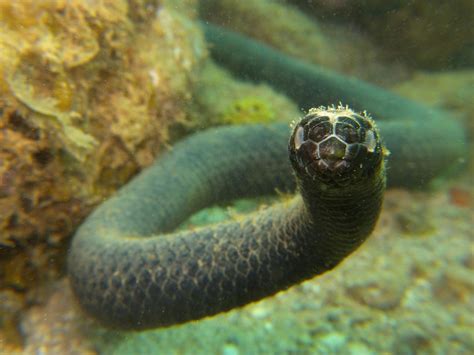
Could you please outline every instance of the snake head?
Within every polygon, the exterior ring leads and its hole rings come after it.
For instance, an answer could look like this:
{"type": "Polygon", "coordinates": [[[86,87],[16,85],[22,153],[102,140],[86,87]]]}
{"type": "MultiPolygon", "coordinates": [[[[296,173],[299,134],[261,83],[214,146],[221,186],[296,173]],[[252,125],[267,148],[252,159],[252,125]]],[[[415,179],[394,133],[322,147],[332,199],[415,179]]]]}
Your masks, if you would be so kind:
{"type": "Polygon", "coordinates": [[[345,186],[358,181],[363,177],[368,176],[379,167],[383,159],[384,152],[375,123],[366,113],[358,114],[345,106],[323,108],[322,107],[310,110],[294,127],[289,143],[290,161],[298,177],[303,178],[308,177],[314,180],[318,180],[329,186],[345,186]]]}

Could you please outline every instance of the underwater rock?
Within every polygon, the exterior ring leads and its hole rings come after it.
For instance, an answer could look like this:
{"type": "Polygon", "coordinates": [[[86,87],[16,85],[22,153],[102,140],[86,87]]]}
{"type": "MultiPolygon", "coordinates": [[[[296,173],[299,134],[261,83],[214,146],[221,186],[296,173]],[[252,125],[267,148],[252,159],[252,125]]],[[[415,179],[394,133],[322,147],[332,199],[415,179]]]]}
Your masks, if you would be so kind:
{"type": "Polygon", "coordinates": [[[434,295],[440,302],[445,304],[462,303],[469,303],[474,304],[474,278],[471,270],[467,268],[458,266],[450,269],[445,271],[436,281],[434,285],[434,295]]]}
{"type": "Polygon", "coordinates": [[[11,352],[16,347],[20,346],[22,342],[22,339],[16,331],[16,325],[23,307],[23,298],[15,292],[11,290],[0,290],[0,327],[4,329],[4,331],[0,333],[0,352],[7,350],[3,348],[1,344],[10,343],[12,347],[11,352]]]}
{"type": "Polygon", "coordinates": [[[406,265],[402,265],[397,271],[394,271],[391,264],[382,258],[376,259],[373,267],[377,270],[377,274],[354,280],[348,280],[346,288],[347,295],[359,303],[375,309],[384,310],[392,310],[398,307],[404,294],[409,281],[409,273],[406,265]]]}
{"type": "Polygon", "coordinates": [[[399,355],[408,355],[412,354],[414,355],[422,353],[427,353],[425,354],[433,353],[434,349],[432,347],[431,342],[428,335],[421,329],[415,325],[407,324],[402,329],[397,331],[398,335],[397,339],[394,343],[393,353],[399,355]]]}
{"type": "Polygon", "coordinates": [[[312,350],[315,353],[321,353],[321,354],[325,353],[334,354],[342,352],[343,348],[344,348],[347,341],[347,335],[337,332],[331,332],[318,337],[315,341],[316,345],[312,350]]]}
{"type": "Polygon", "coordinates": [[[25,338],[24,353],[29,354],[37,353],[39,348],[46,354],[62,354],[93,355],[98,353],[84,329],[93,329],[94,325],[90,321],[82,319],[76,310],[73,297],[66,279],[63,279],[54,283],[50,289],[50,296],[45,304],[35,305],[32,307],[23,315],[20,326],[21,331],[25,338]]]}
{"type": "Polygon", "coordinates": [[[240,353],[240,352],[236,346],[232,344],[225,344],[223,348],[221,354],[224,355],[239,355],[240,353]]]}
{"type": "Polygon", "coordinates": [[[414,236],[419,236],[427,234],[433,230],[429,213],[426,209],[420,206],[410,206],[409,208],[401,211],[397,214],[397,223],[402,233],[414,236]]]}
{"type": "MultiPolygon", "coordinates": [[[[97,2],[82,0],[60,0],[41,2],[27,0],[15,2],[0,2],[0,267],[0,289],[10,289],[24,293],[45,281],[57,278],[61,271],[68,236],[95,205],[114,191],[140,169],[148,165],[166,142],[170,125],[189,119],[185,107],[191,95],[196,75],[206,55],[204,40],[196,22],[157,0],[108,0],[97,2]]],[[[185,4],[194,6],[196,2],[189,0],[185,4]]]]}
{"type": "Polygon", "coordinates": [[[396,193],[398,195],[398,199],[387,199],[385,203],[387,208],[388,208],[392,211],[393,221],[396,222],[394,229],[401,231],[404,235],[412,237],[423,236],[428,235],[436,230],[433,221],[430,208],[425,205],[427,204],[414,202],[409,197],[410,194],[419,197],[419,201],[423,201],[424,196],[422,192],[407,191],[400,189],[393,189],[392,194],[396,193]]]}
{"type": "Polygon", "coordinates": [[[376,355],[374,351],[373,351],[366,345],[362,342],[349,342],[347,345],[347,350],[349,355],[376,355]]]}

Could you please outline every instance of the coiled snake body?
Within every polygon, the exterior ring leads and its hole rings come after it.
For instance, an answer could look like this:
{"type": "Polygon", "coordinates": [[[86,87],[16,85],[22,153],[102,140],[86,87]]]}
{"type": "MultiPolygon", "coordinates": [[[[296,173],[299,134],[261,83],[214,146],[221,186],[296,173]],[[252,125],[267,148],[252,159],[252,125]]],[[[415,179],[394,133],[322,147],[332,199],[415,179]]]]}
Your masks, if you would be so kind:
{"type": "MultiPolygon", "coordinates": [[[[73,290],[84,310],[106,324],[127,329],[141,329],[176,324],[222,312],[262,298],[331,269],[365,240],[375,225],[380,209],[385,183],[384,152],[378,131],[370,118],[341,106],[313,109],[294,127],[288,145],[288,124],[239,126],[216,128],[188,137],[163,156],[151,167],[142,172],[90,215],[74,236],[68,259],[68,270],[73,290]],[[299,194],[290,201],[279,204],[243,219],[196,230],[172,233],[173,229],[193,212],[220,201],[272,193],[275,189],[292,192],[297,181],[299,194]]],[[[366,109],[381,121],[377,125],[390,154],[388,184],[410,186],[423,184],[463,157],[464,141],[462,129],[443,113],[431,110],[364,83],[337,75],[292,59],[243,37],[208,26],[205,33],[214,45],[212,49],[215,60],[244,75],[269,82],[279,89],[283,89],[303,107],[343,101],[359,110],[366,109]]]]}

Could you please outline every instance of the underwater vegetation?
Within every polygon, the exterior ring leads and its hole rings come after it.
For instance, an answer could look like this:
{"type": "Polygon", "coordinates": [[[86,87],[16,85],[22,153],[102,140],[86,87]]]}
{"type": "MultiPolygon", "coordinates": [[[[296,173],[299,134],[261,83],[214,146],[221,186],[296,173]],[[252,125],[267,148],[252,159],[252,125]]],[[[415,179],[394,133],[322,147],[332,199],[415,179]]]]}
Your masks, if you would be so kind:
{"type": "MultiPolygon", "coordinates": [[[[466,126],[469,139],[473,137],[472,94],[474,72],[469,68],[467,15],[464,2],[438,12],[430,2],[421,1],[415,6],[403,1],[378,2],[312,1],[311,12],[298,1],[290,2],[303,7],[290,6],[288,1],[154,1],[56,1],[0,2],[0,350],[33,352],[40,347],[61,354],[72,347],[80,353],[149,351],[151,346],[186,354],[192,346],[218,353],[300,351],[318,353],[390,351],[396,353],[469,353],[474,347],[470,336],[473,324],[469,317],[474,290],[471,275],[474,263],[469,251],[469,223],[472,219],[472,187],[465,176],[448,183],[434,179],[435,192],[390,191],[374,234],[356,254],[330,274],[301,285],[271,299],[225,315],[171,329],[118,339],[98,326],[76,308],[65,274],[66,249],[73,233],[94,208],[184,135],[210,126],[262,122],[268,130],[277,121],[287,134],[286,123],[303,115],[299,109],[324,104],[350,103],[351,91],[343,92],[337,84],[324,94],[328,101],[314,103],[299,94],[310,87],[303,79],[298,90],[264,77],[257,83],[245,80],[264,70],[245,71],[245,63],[236,64],[215,54],[221,44],[208,36],[207,45],[197,17],[251,36],[293,57],[317,65],[323,75],[328,67],[341,73],[339,77],[322,77],[326,86],[334,78],[344,80],[351,75],[390,88],[404,96],[450,112],[446,124],[450,127],[466,126]],[[457,18],[456,35],[444,31],[457,18]],[[418,69],[445,69],[442,73],[418,72],[418,69]],[[464,71],[449,71],[450,67],[464,66],[464,71]],[[431,25],[426,35],[417,28],[431,25]],[[386,31],[396,27],[399,38],[386,31]],[[338,3],[339,9],[330,8],[330,3],[338,3]]],[[[397,158],[415,152],[409,166],[431,151],[415,146],[399,151],[396,137],[389,144],[388,176],[397,176],[397,158]]],[[[356,98],[355,109],[368,109],[377,120],[384,119],[384,104],[367,106],[356,98]]],[[[460,139],[442,140],[441,156],[450,156],[450,148],[461,145],[463,138],[455,134],[460,139]]],[[[430,160],[424,162],[421,177],[445,172],[443,163],[432,173],[430,160]]],[[[426,136],[439,135],[441,130],[420,129],[426,136]]],[[[289,75],[288,84],[299,76],[289,75]]],[[[400,182],[411,181],[401,174],[400,182]]]]}
{"type": "Polygon", "coordinates": [[[278,93],[265,83],[254,84],[237,78],[209,60],[204,66],[195,85],[195,89],[189,112],[190,122],[185,125],[191,132],[204,127],[215,126],[225,124],[239,124],[259,122],[265,123],[280,122],[287,122],[287,117],[297,117],[301,114],[295,103],[282,93],[278,93]]]}
{"type": "MultiPolygon", "coordinates": [[[[195,73],[206,53],[201,33],[186,15],[166,8],[158,1],[59,1],[0,1],[0,196],[0,290],[13,289],[22,299],[33,288],[57,277],[61,272],[67,238],[92,207],[126,181],[142,167],[148,165],[166,141],[168,126],[186,118],[184,107],[194,81],[195,73]]],[[[9,310],[3,310],[1,318],[8,317],[9,310]]]]}

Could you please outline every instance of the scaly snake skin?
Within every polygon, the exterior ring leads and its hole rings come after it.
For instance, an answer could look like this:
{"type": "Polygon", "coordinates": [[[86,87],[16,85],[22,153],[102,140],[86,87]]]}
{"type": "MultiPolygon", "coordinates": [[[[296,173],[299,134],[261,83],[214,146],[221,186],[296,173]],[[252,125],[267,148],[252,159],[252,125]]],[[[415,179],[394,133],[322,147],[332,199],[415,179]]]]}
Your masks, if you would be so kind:
{"type": "MultiPolygon", "coordinates": [[[[237,307],[270,295],[333,268],[364,241],[372,231],[380,211],[385,182],[383,148],[372,120],[342,107],[312,110],[295,126],[288,145],[288,124],[236,126],[211,129],[186,138],[96,209],[76,232],[68,255],[68,270],[73,290],[85,311],[107,325],[128,329],[142,329],[176,324],[205,317],[237,307]],[[294,191],[296,184],[299,192],[294,199],[271,207],[242,219],[195,230],[172,233],[173,229],[194,212],[212,204],[245,196],[249,197],[281,191],[294,191]]],[[[420,186],[464,157],[464,138],[462,128],[444,113],[426,108],[370,85],[298,61],[241,36],[207,25],[206,32],[215,60],[234,71],[257,80],[263,80],[286,92],[303,107],[342,101],[360,110],[365,108],[380,120],[377,125],[390,154],[388,158],[388,185],[420,186]]]]}

